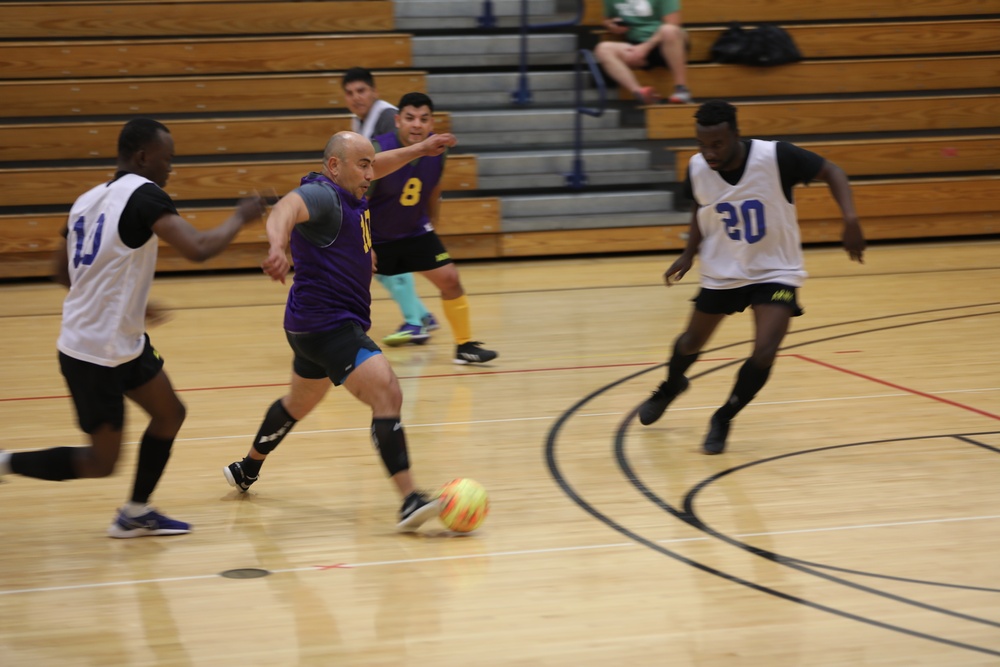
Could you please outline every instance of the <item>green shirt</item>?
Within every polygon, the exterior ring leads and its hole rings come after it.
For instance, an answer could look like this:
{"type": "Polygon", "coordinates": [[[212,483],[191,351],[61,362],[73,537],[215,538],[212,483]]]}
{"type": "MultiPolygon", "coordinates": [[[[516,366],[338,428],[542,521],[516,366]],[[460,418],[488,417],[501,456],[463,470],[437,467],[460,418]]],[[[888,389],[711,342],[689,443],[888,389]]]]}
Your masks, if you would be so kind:
{"type": "Polygon", "coordinates": [[[663,17],[674,12],[680,11],[681,5],[680,0],[604,0],[604,11],[607,18],[621,17],[629,29],[625,39],[632,43],[640,43],[648,40],[663,23],[663,17]]]}

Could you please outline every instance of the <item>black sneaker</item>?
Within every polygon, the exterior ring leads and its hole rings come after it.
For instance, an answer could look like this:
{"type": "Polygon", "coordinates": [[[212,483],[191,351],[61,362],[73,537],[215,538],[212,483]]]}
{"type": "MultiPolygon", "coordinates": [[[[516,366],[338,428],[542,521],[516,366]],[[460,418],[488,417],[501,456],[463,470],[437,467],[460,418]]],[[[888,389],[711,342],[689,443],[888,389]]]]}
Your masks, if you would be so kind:
{"type": "Polygon", "coordinates": [[[499,355],[494,351],[483,348],[481,342],[475,341],[470,341],[457,346],[454,364],[486,363],[496,358],[499,355]]]}
{"type": "Polygon", "coordinates": [[[259,476],[251,477],[246,476],[243,470],[240,462],[235,462],[230,464],[223,469],[224,476],[230,486],[236,487],[242,493],[246,493],[251,485],[258,480],[259,476]]]}
{"type": "Polygon", "coordinates": [[[682,377],[682,380],[677,388],[671,390],[666,381],[662,382],[659,386],[652,394],[639,408],[638,412],[639,420],[642,425],[650,425],[659,419],[673,400],[689,388],[689,381],[686,377],[682,377]]]}
{"type": "Polygon", "coordinates": [[[710,419],[710,428],[703,445],[703,453],[710,455],[720,454],[725,450],[727,437],[729,433],[731,422],[715,415],[710,419]]]}
{"type": "Polygon", "coordinates": [[[423,493],[415,491],[409,494],[405,499],[400,510],[397,530],[404,532],[413,531],[420,527],[426,521],[439,514],[440,502],[438,498],[430,499],[423,493]]]}

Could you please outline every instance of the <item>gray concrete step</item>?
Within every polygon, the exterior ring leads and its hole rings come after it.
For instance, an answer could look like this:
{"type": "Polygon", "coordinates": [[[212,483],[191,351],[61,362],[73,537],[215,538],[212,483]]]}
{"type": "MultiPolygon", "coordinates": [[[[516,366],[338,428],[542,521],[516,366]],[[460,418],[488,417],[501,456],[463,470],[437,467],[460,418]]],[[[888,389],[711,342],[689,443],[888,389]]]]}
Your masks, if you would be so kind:
{"type": "MultiPolygon", "coordinates": [[[[504,66],[515,67],[520,65],[521,36],[485,34],[469,36],[412,37],[412,66],[417,69],[487,67],[504,66]]],[[[571,65],[576,61],[577,37],[572,34],[542,34],[530,34],[527,41],[528,64],[534,66],[557,65],[571,65]]]]}
{"type": "MultiPolygon", "coordinates": [[[[427,74],[427,92],[441,109],[468,109],[509,108],[513,106],[512,93],[520,88],[521,78],[519,71],[473,74],[427,74]]],[[[527,87],[530,92],[532,106],[543,107],[572,107],[576,105],[575,90],[576,82],[575,73],[571,71],[556,71],[546,72],[538,70],[527,73],[527,87]]],[[[583,104],[595,108],[599,103],[599,95],[588,72],[583,78],[583,104]]]]}
{"type": "MultiPolygon", "coordinates": [[[[479,176],[477,189],[482,192],[499,191],[529,191],[533,189],[546,189],[551,190],[568,187],[567,176],[571,169],[560,172],[538,173],[521,175],[479,176]]],[[[598,188],[616,186],[627,186],[631,187],[642,186],[666,186],[674,181],[673,171],[643,170],[596,171],[585,168],[586,188],[598,188]]]]}
{"type": "MultiPolygon", "coordinates": [[[[570,147],[574,143],[575,135],[571,124],[564,129],[558,130],[491,132],[456,132],[459,142],[458,150],[472,152],[510,147],[541,148],[570,147]]],[[[597,129],[591,128],[583,130],[582,137],[585,146],[608,145],[616,145],[628,142],[638,142],[646,139],[646,128],[623,128],[597,129]]]]}
{"type": "MultiPolygon", "coordinates": [[[[428,94],[433,97],[440,94],[457,93],[508,92],[517,87],[520,77],[518,69],[507,72],[493,72],[450,74],[429,73],[426,77],[428,94]]],[[[573,71],[529,71],[528,80],[530,88],[534,91],[548,90],[571,91],[575,89],[575,77],[573,71]]],[[[589,74],[585,80],[585,86],[589,87],[593,85],[589,74]]]]}
{"type": "MultiPolygon", "coordinates": [[[[506,134],[527,131],[552,131],[573,130],[576,112],[570,109],[541,109],[523,108],[525,109],[469,111],[451,113],[451,129],[461,139],[463,134],[484,132],[506,134]]],[[[589,129],[611,129],[618,128],[620,124],[620,112],[615,109],[608,109],[599,117],[583,116],[583,127],[585,131],[589,129]]]]}
{"type": "MultiPolygon", "coordinates": [[[[537,150],[529,152],[521,151],[482,153],[477,156],[478,173],[480,178],[492,176],[519,175],[528,176],[545,173],[560,173],[572,170],[576,153],[572,150],[537,150]]],[[[632,171],[649,169],[651,161],[649,151],[626,147],[622,148],[588,149],[581,152],[584,165],[588,171],[632,171]]]]}
{"type": "Polygon", "coordinates": [[[538,231],[549,231],[571,229],[596,229],[622,227],[662,227],[674,225],[688,225],[690,221],[690,214],[667,210],[647,212],[617,212],[611,215],[542,216],[536,217],[504,218],[501,222],[501,232],[508,233],[538,231]]]}
{"type": "Polygon", "coordinates": [[[608,193],[590,193],[586,192],[548,195],[508,196],[501,198],[501,208],[504,221],[512,221],[517,218],[542,217],[559,217],[574,218],[581,216],[607,214],[610,218],[620,213],[642,213],[673,212],[673,195],[670,191],[645,191],[618,192],[608,193]]]}
{"type": "MultiPolygon", "coordinates": [[[[394,0],[395,29],[401,31],[459,29],[479,29],[478,17],[483,13],[483,0],[464,1],[452,0],[394,0]]],[[[492,0],[492,11],[497,27],[505,28],[516,27],[520,25],[521,0],[492,0]]],[[[534,24],[552,22],[556,20],[569,18],[569,14],[559,13],[558,2],[554,0],[529,0],[528,5],[529,21],[534,24]]]]}

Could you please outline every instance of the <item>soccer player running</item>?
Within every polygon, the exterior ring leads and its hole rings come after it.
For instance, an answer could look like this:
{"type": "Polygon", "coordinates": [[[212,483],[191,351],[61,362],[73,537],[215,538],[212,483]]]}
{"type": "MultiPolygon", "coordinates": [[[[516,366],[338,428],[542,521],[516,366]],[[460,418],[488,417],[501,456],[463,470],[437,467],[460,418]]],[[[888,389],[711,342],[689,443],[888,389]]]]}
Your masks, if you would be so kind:
{"type": "MultiPolygon", "coordinates": [[[[352,67],[345,72],[342,82],[346,105],[353,115],[351,130],[369,139],[395,130],[396,107],[379,98],[372,73],[363,67],[352,67]]],[[[410,344],[423,345],[430,339],[430,332],[439,328],[437,320],[429,311],[416,293],[414,277],[410,272],[393,276],[376,275],[376,279],[389,293],[398,306],[404,318],[403,324],[395,331],[382,339],[383,344],[394,347],[410,344]]]]}
{"type": "Polygon", "coordinates": [[[163,473],[186,412],[163,368],[163,360],[145,332],[149,293],[156,265],[159,238],[169,243],[187,259],[200,263],[222,252],[245,224],[260,219],[266,204],[260,196],[241,200],[233,214],[216,228],[200,232],[181,217],[168,194],[163,191],[172,169],[174,142],[167,128],[153,119],[139,118],[127,122],[119,134],[117,172],[111,181],[97,186],[78,198],[71,209],[65,236],[55,255],[55,280],[68,287],[57,346],[60,366],[72,396],[80,427],[92,441],[88,447],[60,447],[36,451],[0,452],[0,475],[11,473],[51,481],[105,477],[113,473],[122,447],[125,396],[136,402],[151,418],[141,440],[132,494],[107,531],[111,537],[122,538],[190,533],[190,524],[164,516],[147,504],[163,473]]]}
{"type": "Polygon", "coordinates": [[[296,275],[288,296],[284,321],[286,337],[293,352],[292,377],[288,392],[270,406],[246,457],[222,469],[228,482],[244,493],[258,478],[263,461],[284,439],[297,422],[305,418],[323,399],[331,385],[342,386],[372,410],[371,438],[393,483],[403,499],[396,528],[411,531],[438,513],[438,503],[417,490],[410,469],[406,440],[401,421],[402,392],[397,378],[378,346],[365,334],[370,326],[370,288],[373,264],[370,218],[365,194],[374,178],[382,177],[416,158],[441,153],[456,141],[451,134],[438,135],[405,148],[376,155],[370,140],[354,132],[336,133],[325,146],[322,172],[305,175],[300,186],[279,200],[266,221],[269,251],[262,268],[272,279],[283,282],[290,266],[286,252],[290,249],[296,275]]]}
{"type": "MultiPolygon", "coordinates": [[[[481,343],[472,339],[468,300],[453,261],[433,228],[440,208],[441,181],[446,157],[442,154],[423,157],[376,181],[368,193],[372,218],[372,233],[377,261],[377,274],[390,276],[411,272],[420,272],[440,290],[445,315],[450,324],[456,345],[455,364],[485,363],[497,358],[497,352],[483,348],[481,343]]],[[[396,117],[397,131],[373,137],[372,141],[377,151],[386,151],[415,145],[433,135],[433,102],[426,94],[412,91],[401,98],[396,117]]]]}
{"type": "Polygon", "coordinates": [[[663,274],[668,287],[690,271],[696,254],[701,258],[701,284],[687,328],[675,341],[666,379],[638,409],[639,421],[646,426],[658,420],[672,401],[690,386],[685,375],[725,316],[753,308],[755,331],[754,350],[738,371],[735,385],[727,401],[713,414],[702,449],[707,455],[724,452],[733,417],[751,401],[767,381],[778,350],[789,327],[791,317],[803,314],[796,295],[806,276],[792,188],[797,184],[817,180],[826,182],[843,215],[843,245],[851,260],[861,262],[866,244],[854,207],[849,180],[840,168],[816,154],[786,142],[741,139],[738,129],[736,109],[725,101],[714,100],[701,105],[695,115],[699,153],[691,158],[685,185],[686,194],[695,201],[686,249],[663,274]]]}

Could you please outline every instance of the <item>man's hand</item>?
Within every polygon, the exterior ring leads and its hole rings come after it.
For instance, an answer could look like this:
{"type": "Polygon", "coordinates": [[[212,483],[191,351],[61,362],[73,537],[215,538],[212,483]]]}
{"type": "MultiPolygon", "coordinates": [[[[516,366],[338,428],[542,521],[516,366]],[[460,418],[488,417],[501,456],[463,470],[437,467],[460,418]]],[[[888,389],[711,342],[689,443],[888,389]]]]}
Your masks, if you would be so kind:
{"type": "Polygon", "coordinates": [[[863,263],[863,253],[866,247],[866,243],[859,223],[856,220],[852,222],[845,222],[842,242],[845,249],[848,253],[851,260],[863,263]]]}
{"type": "Polygon", "coordinates": [[[424,155],[434,156],[441,155],[447,148],[455,146],[458,142],[456,137],[450,133],[445,133],[441,134],[435,134],[430,136],[419,144],[424,155]]]}
{"type": "Polygon", "coordinates": [[[262,264],[262,270],[273,280],[285,283],[285,278],[290,268],[290,264],[284,249],[276,248],[272,246],[269,250],[268,256],[262,264]]]}
{"type": "Polygon", "coordinates": [[[268,205],[273,204],[276,200],[276,196],[270,195],[266,196],[258,194],[245,198],[238,201],[236,208],[236,213],[242,221],[243,225],[259,220],[266,214],[268,205]]]}
{"type": "Polygon", "coordinates": [[[664,274],[665,283],[669,288],[673,284],[680,281],[693,265],[693,259],[685,254],[683,254],[674,261],[664,274]]]}

